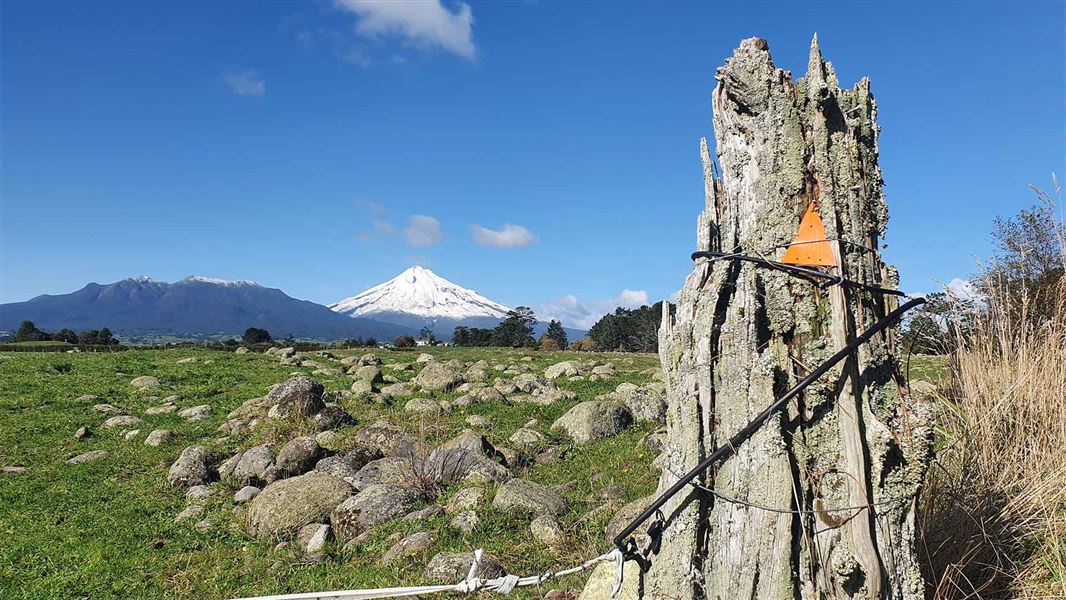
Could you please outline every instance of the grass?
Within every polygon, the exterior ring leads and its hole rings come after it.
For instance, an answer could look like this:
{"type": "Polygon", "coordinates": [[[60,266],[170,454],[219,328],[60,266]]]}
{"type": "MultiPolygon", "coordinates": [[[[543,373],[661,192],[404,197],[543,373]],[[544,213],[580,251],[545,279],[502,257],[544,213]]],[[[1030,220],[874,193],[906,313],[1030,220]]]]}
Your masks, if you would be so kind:
{"type": "MultiPolygon", "coordinates": [[[[639,441],[651,427],[634,427],[613,438],[571,450],[562,462],[515,473],[549,485],[572,483],[563,495],[573,509],[563,520],[573,542],[557,554],[532,541],[527,520],[482,507],[478,529],[465,537],[447,527],[449,517],[420,522],[395,521],[380,528],[371,542],[355,555],[331,546],[329,559],[317,565],[304,564],[291,550],[275,551],[271,542],[249,539],[235,526],[228,493],[210,499],[205,513],[214,526],[202,533],[172,518],[188,505],[181,491],[166,488],[166,470],[183,447],[220,437],[216,429],[232,409],[296,372],[310,373],[313,369],[284,366],[269,357],[196,349],[169,350],[136,350],[112,354],[0,353],[0,465],[28,467],[25,473],[0,475],[0,595],[6,598],[141,597],[213,598],[327,589],[405,585],[420,582],[424,561],[414,560],[383,568],[378,561],[392,534],[428,530],[438,537],[430,553],[484,548],[514,572],[533,573],[584,559],[605,550],[604,527],[613,510],[584,521],[581,517],[602,503],[595,493],[606,485],[619,485],[627,502],[654,491],[658,475],[650,466],[653,456],[639,441]],[[145,420],[138,438],[127,442],[119,431],[98,428],[108,415],[92,411],[93,404],[112,403],[145,420]],[[143,411],[171,393],[181,395],[180,406],[211,404],[210,419],[192,423],[172,414],[144,416],[143,411]],[[178,435],[176,442],[156,449],[143,445],[144,434],[155,428],[171,429],[178,435]],[[65,465],[66,458],[97,448],[111,452],[105,459],[78,465],[65,465]],[[161,390],[138,393],[128,383],[140,374],[159,377],[161,390]],[[84,424],[94,436],[78,441],[73,432],[84,424]],[[191,356],[198,360],[190,365],[177,362],[191,356]],[[86,393],[97,398],[79,400],[86,393]]],[[[561,442],[547,427],[576,402],[558,402],[552,406],[499,404],[474,406],[427,422],[410,418],[401,408],[352,401],[344,404],[363,425],[382,417],[439,441],[465,429],[468,414],[481,414],[494,421],[486,436],[496,444],[508,445],[507,438],[530,419],[538,419],[538,429],[561,442]]],[[[493,349],[432,349],[440,358],[510,364],[530,355],[538,369],[568,358],[595,358],[615,362],[620,374],[612,382],[562,382],[585,400],[614,389],[622,381],[641,383],[649,378],[639,372],[659,364],[655,356],[525,352],[493,349]]],[[[412,362],[419,351],[376,351],[386,361],[412,362]]],[[[348,389],[350,378],[316,376],[330,392],[348,389]]],[[[229,451],[256,441],[253,437],[228,439],[220,445],[229,451]]],[[[515,595],[520,598],[539,597],[546,590],[534,590],[515,595]]],[[[557,585],[582,586],[581,577],[557,585]]],[[[443,490],[442,502],[460,486],[443,490]]]]}

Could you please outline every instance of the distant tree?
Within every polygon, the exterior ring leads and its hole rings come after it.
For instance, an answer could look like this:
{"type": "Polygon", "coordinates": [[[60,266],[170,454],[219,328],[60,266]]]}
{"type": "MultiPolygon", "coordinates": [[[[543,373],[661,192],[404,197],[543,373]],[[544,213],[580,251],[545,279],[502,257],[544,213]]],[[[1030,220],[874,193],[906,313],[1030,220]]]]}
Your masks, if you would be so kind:
{"type": "Polygon", "coordinates": [[[99,332],[98,343],[101,345],[115,345],[119,344],[119,340],[115,338],[111,331],[107,327],[103,327],[99,332]]]}
{"type": "Polygon", "coordinates": [[[436,345],[437,341],[434,334],[432,329],[428,326],[423,326],[420,331],[419,336],[419,340],[423,341],[430,345],[436,345]]]}
{"type": "Polygon", "coordinates": [[[656,352],[658,348],[658,327],[661,320],[661,312],[666,305],[671,311],[673,306],[660,302],[650,306],[645,305],[635,309],[627,309],[619,307],[612,313],[605,315],[589,330],[589,337],[596,342],[598,348],[604,350],[614,350],[630,352],[656,352]]]}
{"type": "Polygon", "coordinates": [[[23,321],[15,334],[15,342],[38,341],[47,341],[49,338],[48,334],[38,329],[32,321],[23,321]]]}
{"type": "Polygon", "coordinates": [[[951,298],[946,293],[939,292],[926,295],[927,303],[918,308],[904,324],[902,340],[903,344],[902,350],[906,353],[929,354],[948,354],[957,348],[960,333],[965,334],[969,328],[969,317],[972,313],[974,303],[966,299],[951,298]]]}
{"type": "Polygon", "coordinates": [[[412,347],[416,345],[416,340],[412,336],[408,335],[404,335],[396,338],[393,343],[394,347],[401,348],[412,347]]]}
{"type": "Polygon", "coordinates": [[[559,351],[562,347],[556,339],[548,336],[546,332],[541,337],[539,341],[539,349],[543,351],[559,351]]]}
{"type": "Polygon", "coordinates": [[[229,338],[223,341],[223,345],[228,348],[231,348],[239,346],[241,342],[234,338],[229,338]]]}
{"type": "Polygon", "coordinates": [[[100,330],[87,330],[80,333],[78,337],[79,343],[87,345],[116,345],[120,342],[112,335],[114,334],[106,327],[100,330]]]}
{"type": "Polygon", "coordinates": [[[548,327],[545,333],[547,337],[554,339],[557,343],[560,349],[568,347],[568,342],[567,335],[560,321],[552,319],[549,323],[548,327]]]}
{"type": "Polygon", "coordinates": [[[379,342],[374,337],[370,337],[365,341],[364,346],[367,347],[375,348],[379,346],[379,342]]]}
{"type": "Polygon", "coordinates": [[[78,343],[78,336],[76,332],[68,328],[65,328],[51,335],[51,339],[55,341],[60,341],[74,344],[78,343]]]}
{"type": "Polygon", "coordinates": [[[253,344],[270,343],[272,340],[270,333],[264,329],[253,327],[249,327],[244,333],[242,337],[242,342],[245,344],[253,344]]]}
{"type": "Polygon", "coordinates": [[[452,343],[457,346],[468,346],[472,345],[471,343],[470,328],[460,325],[454,329],[452,337],[452,343]]]}
{"type": "Polygon", "coordinates": [[[536,320],[533,310],[527,307],[520,306],[509,311],[504,319],[494,330],[495,345],[516,348],[531,346],[535,343],[533,336],[533,331],[536,320]]]}

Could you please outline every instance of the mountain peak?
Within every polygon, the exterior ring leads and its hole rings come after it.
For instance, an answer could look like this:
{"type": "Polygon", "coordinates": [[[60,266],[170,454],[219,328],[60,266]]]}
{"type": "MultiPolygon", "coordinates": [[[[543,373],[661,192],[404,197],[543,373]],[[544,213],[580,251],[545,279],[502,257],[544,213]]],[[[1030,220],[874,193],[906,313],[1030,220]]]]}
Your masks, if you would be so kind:
{"type": "Polygon", "coordinates": [[[203,283],[230,287],[243,286],[262,287],[257,282],[250,280],[227,280],[196,275],[190,275],[176,283],[203,283]]]}
{"type": "Polygon", "coordinates": [[[457,320],[487,317],[498,319],[504,317],[510,308],[441,277],[426,267],[415,265],[405,270],[393,279],[353,296],[341,300],[329,306],[333,310],[353,317],[389,313],[396,313],[418,317],[426,320],[445,319],[457,320]]]}

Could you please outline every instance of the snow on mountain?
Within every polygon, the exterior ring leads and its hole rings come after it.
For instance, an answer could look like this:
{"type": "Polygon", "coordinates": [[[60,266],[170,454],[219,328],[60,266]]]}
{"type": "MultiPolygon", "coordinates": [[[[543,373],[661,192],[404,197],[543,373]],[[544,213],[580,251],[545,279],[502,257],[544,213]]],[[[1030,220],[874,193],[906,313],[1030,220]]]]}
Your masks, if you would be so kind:
{"type": "Polygon", "coordinates": [[[191,275],[176,283],[204,283],[229,287],[242,286],[262,287],[257,282],[250,280],[227,280],[195,275],[191,275]]]}
{"type": "Polygon", "coordinates": [[[510,308],[438,276],[430,270],[420,266],[413,266],[391,280],[371,288],[361,293],[339,301],[329,306],[334,311],[354,317],[371,317],[377,315],[408,315],[430,322],[439,320],[458,321],[491,319],[496,320],[503,319],[510,308]]]}

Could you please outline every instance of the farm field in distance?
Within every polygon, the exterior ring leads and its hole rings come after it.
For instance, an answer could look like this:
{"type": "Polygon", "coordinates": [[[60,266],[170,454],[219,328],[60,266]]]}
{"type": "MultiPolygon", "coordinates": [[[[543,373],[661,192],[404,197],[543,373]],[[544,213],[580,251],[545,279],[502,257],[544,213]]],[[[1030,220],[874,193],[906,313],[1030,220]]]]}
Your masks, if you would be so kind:
{"type": "MultiPolygon", "coordinates": [[[[208,598],[424,584],[426,562],[437,552],[460,552],[482,547],[512,573],[527,575],[580,562],[607,549],[606,524],[621,506],[654,492],[659,474],[652,464],[657,453],[642,440],[659,425],[638,422],[614,436],[577,446],[550,425],[576,404],[613,391],[622,383],[647,384],[660,363],[654,355],[455,348],[372,350],[384,362],[383,372],[401,382],[412,379],[418,370],[389,370],[389,363],[413,363],[423,351],[442,361],[461,361],[465,367],[482,359],[492,366],[521,365],[534,375],[561,361],[613,363],[616,373],[603,381],[557,379],[557,385],[578,397],[546,404],[501,402],[473,404],[426,418],[404,410],[405,398],[389,404],[340,395],[353,385],[339,359],[371,352],[367,349],[329,351],[333,358],[310,352],[303,356],[316,364],[286,365],[273,356],[194,349],[129,351],[113,353],[3,353],[0,362],[0,465],[26,467],[24,472],[0,474],[0,596],[18,598],[196,597],[208,598]],[[395,519],[374,528],[372,535],[353,551],[329,541],[322,560],[310,563],[292,545],[276,549],[277,541],[252,539],[240,525],[232,497],[238,486],[215,482],[216,493],[203,500],[204,513],[176,524],[175,517],[190,505],[184,489],[167,486],[167,470],[185,447],[196,444],[217,446],[224,457],[259,443],[282,444],[295,434],[313,433],[308,422],[276,426],[272,422],[253,431],[227,436],[217,430],[231,411],[297,373],[310,375],[325,386],[327,401],[335,401],[356,419],[356,425],[341,429],[335,443],[342,449],[359,429],[383,418],[436,446],[467,429],[475,429],[497,447],[515,447],[508,438],[532,419],[545,440],[524,451],[528,457],[553,446],[567,450],[558,462],[511,467],[513,475],[552,487],[570,507],[560,518],[567,541],[554,551],[531,537],[528,517],[495,509],[491,502],[497,485],[488,483],[475,530],[466,535],[448,525],[454,515],[444,513],[421,520],[395,519]],[[434,544],[417,556],[383,565],[380,559],[398,537],[419,531],[432,533],[434,544]],[[170,395],[179,395],[178,408],[211,405],[204,420],[190,420],[174,414],[144,414],[170,395]],[[102,428],[101,424],[112,415],[94,411],[94,404],[109,403],[145,421],[134,427],[102,428]],[[172,430],[176,438],[158,447],[144,445],[145,436],[154,429],[172,430]],[[138,376],[155,376],[160,384],[156,391],[139,391],[130,384],[138,376]],[[92,450],[107,450],[106,457],[77,465],[66,460],[92,450]],[[489,425],[478,428],[465,421],[471,414],[487,418],[489,425]],[[85,425],[92,436],[76,440],[75,431],[85,425]],[[311,374],[322,367],[340,370],[338,374],[311,374]],[[123,432],[135,428],[141,433],[126,440],[123,432]]],[[[939,379],[946,366],[936,358],[912,357],[910,370],[914,378],[939,379]]],[[[580,589],[586,576],[579,576],[515,592],[514,598],[538,598],[552,588],[580,589]]],[[[465,482],[440,488],[436,503],[445,506],[465,482]]],[[[457,391],[430,394],[418,391],[412,396],[447,401],[463,395],[457,391]]],[[[509,375],[490,367],[489,381],[509,375]]]]}

